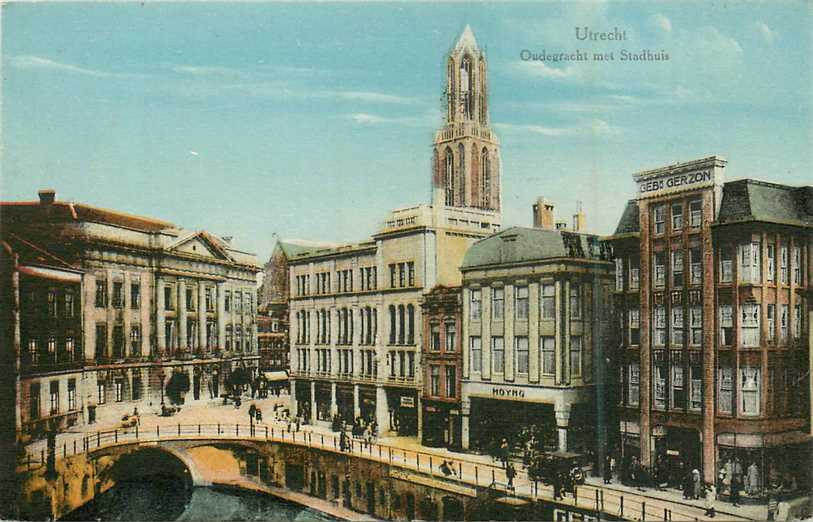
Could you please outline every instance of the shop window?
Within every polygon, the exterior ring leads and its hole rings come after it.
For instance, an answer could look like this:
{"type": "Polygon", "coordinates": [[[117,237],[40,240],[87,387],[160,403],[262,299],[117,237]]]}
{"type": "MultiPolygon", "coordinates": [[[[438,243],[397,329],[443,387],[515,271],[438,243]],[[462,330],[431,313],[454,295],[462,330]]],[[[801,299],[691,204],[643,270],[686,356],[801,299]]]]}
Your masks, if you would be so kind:
{"type": "Polygon", "coordinates": [[[481,315],[481,289],[471,289],[470,292],[470,319],[473,321],[480,321],[481,315]]]}
{"type": "Polygon", "coordinates": [[[730,367],[722,367],[718,369],[718,412],[726,414],[731,414],[733,411],[732,407],[734,386],[733,373],[733,369],[730,367]]]}
{"type": "Polygon", "coordinates": [[[540,336],[540,346],[542,357],[542,375],[554,376],[555,372],[555,337],[551,336],[540,336]]]}
{"type": "Polygon", "coordinates": [[[719,306],[720,326],[720,346],[731,346],[733,343],[734,334],[733,327],[733,310],[731,305],[726,304],[719,306]]]}
{"type": "Polygon", "coordinates": [[[515,316],[517,320],[528,320],[528,294],[529,290],[527,286],[517,286],[515,289],[515,316]]]}
{"type": "Polygon", "coordinates": [[[481,372],[482,366],[482,354],[481,337],[477,336],[471,336],[470,339],[471,367],[472,372],[481,372]]]}
{"type": "Polygon", "coordinates": [[[494,373],[504,373],[504,338],[500,336],[501,337],[492,337],[491,341],[492,355],[491,353],[492,365],[492,369],[494,373]]]}
{"type": "Polygon", "coordinates": [[[570,371],[571,377],[577,377],[581,376],[582,352],[582,336],[570,336],[570,371]]]}
{"type": "Polygon", "coordinates": [[[751,347],[759,346],[760,342],[760,304],[746,303],[740,306],[740,312],[741,316],[740,325],[740,330],[742,346],[751,347]]]}
{"type": "Polygon", "coordinates": [[[700,227],[702,222],[702,200],[696,199],[689,202],[690,220],[690,226],[693,228],[700,227]]]}
{"type": "Polygon", "coordinates": [[[740,414],[750,416],[756,416],[760,414],[760,368],[742,367],[740,370],[741,397],[740,406],[740,414]]]}
{"type": "Polygon", "coordinates": [[[628,310],[629,334],[629,345],[634,346],[639,345],[640,341],[640,310],[637,308],[632,308],[628,310]]]}
{"type": "Polygon", "coordinates": [[[492,299],[491,303],[492,307],[492,321],[502,321],[504,314],[504,288],[491,288],[491,295],[492,299]]]}
{"type": "Polygon", "coordinates": [[[541,287],[541,305],[542,319],[551,320],[555,319],[555,285],[551,284],[543,284],[541,287]]]}

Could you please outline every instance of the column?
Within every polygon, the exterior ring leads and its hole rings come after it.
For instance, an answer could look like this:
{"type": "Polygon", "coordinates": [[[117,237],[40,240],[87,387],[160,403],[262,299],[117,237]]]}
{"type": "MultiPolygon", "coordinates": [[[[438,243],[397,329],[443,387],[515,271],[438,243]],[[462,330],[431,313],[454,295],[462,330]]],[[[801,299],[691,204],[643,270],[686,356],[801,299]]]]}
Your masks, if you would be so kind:
{"type": "Polygon", "coordinates": [[[387,394],[385,388],[382,386],[376,386],[376,422],[378,426],[379,437],[388,434],[391,430],[387,400],[387,394]]]}
{"type": "MultiPolygon", "coordinates": [[[[514,366],[514,342],[515,320],[515,290],[518,286],[506,284],[504,288],[504,310],[503,353],[503,382],[513,382],[515,377],[514,366]]],[[[489,318],[483,318],[484,322],[489,318]]]]}
{"type": "Polygon", "coordinates": [[[532,383],[538,383],[540,379],[540,364],[541,358],[539,340],[540,340],[539,327],[540,309],[539,311],[540,297],[540,284],[537,282],[533,282],[528,285],[529,303],[528,336],[529,352],[529,371],[528,380],[532,383]]]}
{"type": "MultiPolygon", "coordinates": [[[[649,240],[650,222],[650,213],[647,201],[643,200],[639,202],[639,221],[642,234],[640,242],[640,340],[639,362],[640,374],[639,384],[640,438],[640,461],[645,466],[651,466],[651,429],[652,425],[650,412],[651,404],[651,364],[650,334],[652,317],[650,300],[652,285],[651,267],[652,259],[651,245],[649,240]]],[[[704,400],[714,397],[713,391],[714,357],[715,350],[703,349],[705,370],[704,383],[704,400]]],[[[712,327],[714,314],[708,316],[704,308],[704,325],[710,325],[704,328],[704,344],[708,347],[715,346],[712,327]]],[[[709,423],[713,431],[714,415],[704,415],[704,438],[709,423]]],[[[703,210],[705,218],[712,209],[710,198],[704,198],[703,210]]],[[[710,252],[704,255],[704,267],[714,267],[710,252]]],[[[710,229],[704,239],[704,249],[710,246],[710,229]]],[[[703,298],[707,302],[713,298],[713,291],[703,292],[710,298],[703,298]]],[[[705,289],[713,289],[713,284],[705,287],[708,277],[704,282],[705,289]]],[[[706,454],[704,446],[704,460],[706,454]]]]}
{"type": "Polygon", "coordinates": [[[291,418],[294,418],[298,416],[298,404],[296,398],[296,379],[290,379],[289,384],[290,382],[289,406],[291,418]]]}
{"type": "MultiPolygon", "coordinates": [[[[125,358],[129,358],[132,352],[131,342],[130,344],[131,316],[132,313],[130,305],[130,274],[124,271],[122,279],[122,311],[123,333],[124,338],[123,347],[123,355],[125,358]]],[[[129,376],[127,381],[132,382],[129,376]]]]}
{"type": "Polygon", "coordinates": [[[205,298],[205,294],[207,286],[202,280],[198,285],[198,313],[197,317],[198,323],[198,330],[197,334],[198,338],[198,345],[202,351],[207,352],[209,351],[206,345],[206,332],[207,314],[205,298]]]}
{"type": "Polygon", "coordinates": [[[331,409],[330,407],[331,416],[338,415],[337,394],[337,385],[334,381],[331,384],[331,409]]]}
{"type": "Polygon", "coordinates": [[[216,287],[217,311],[217,343],[218,349],[222,351],[225,346],[225,327],[226,323],[225,318],[225,283],[219,282],[216,287]]]}
{"type": "Polygon", "coordinates": [[[156,308],[157,312],[156,321],[156,330],[157,349],[158,353],[163,355],[166,351],[165,334],[165,312],[164,307],[165,303],[163,298],[164,294],[164,282],[160,278],[156,277],[155,282],[156,308]]]}
{"type": "Polygon", "coordinates": [[[178,332],[179,338],[178,347],[185,350],[189,348],[187,341],[187,327],[186,314],[187,310],[186,291],[186,284],[184,280],[179,280],[177,287],[178,295],[177,294],[178,317],[178,332]]]}
{"type": "Polygon", "coordinates": [[[461,403],[461,445],[462,449],[469,449],[470,445],[470,429],[469,425],[470,417],[470,402],[464,399],[461,403]]]}
{"type": "Polygon", "coordinates": [[[564,371],[564,364],[562,352],[563,340],[562,335],[563,327],[562,312],[563,306],[562,285],[560,280],[556,279],[554,283],[554,312],[557,319],[554,336],[555,372],[555,383],[559,384],[563,383],[565,378],[564,371]]]}
{"type": "Polygon", "coordinates": [[[354,420],[361,415],[360,409],[359,390],[359,385],[354,383],[353,388],[353,414],[354,420]]]}
{"type": "Polygon", "coordinates": [[[316,409],[317,409],[316,404],[316,399],[315,395],[316,391],[316,382],[311,380],[310,385],[310,406],[311,404],[310,412],[311,416],[310,423],[315,424],[317,418],[316,409]]]}
{"type": "Polygon", "coordinates": [[[569,424],[569,420],[571,412],[571,406],[568,404],[557,404],[555,407],[555,413],[558,435],[558,450],[565,453],[568,449],[567,438],[567,433],[569,424]]]}

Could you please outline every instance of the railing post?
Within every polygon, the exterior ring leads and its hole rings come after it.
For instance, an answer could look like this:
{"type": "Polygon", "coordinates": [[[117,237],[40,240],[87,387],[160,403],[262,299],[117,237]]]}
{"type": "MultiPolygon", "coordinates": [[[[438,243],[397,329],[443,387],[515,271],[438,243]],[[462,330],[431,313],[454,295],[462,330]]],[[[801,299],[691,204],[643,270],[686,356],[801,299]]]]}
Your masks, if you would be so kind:
{"type": "Polygon", "coordinates": [[[97,431],[97,449],[100,445],[100,432],[97,431]]]}
{"type": "Polygon", "coordinates": [[[236,429],[236,436],[239,437],[239,423],[235,425],[236,429]]]}
{"type": "Polygon", "coordinates": [[[139,426],[140,425],[136,424],[135,429],[136,440],[138,440],[139,436],[139,426]]]}
{"type": "Polygon", "coordinates": [[[420,468],[420,454],[416,453],[416,461],[417,469],[419,472],[420,468]]]}
{"type": "Polygon", "coordinates": [[[620,498],[620,515],[623,519],[624,513],[624,499],[623,494],[620,498]]]}
{"type": "Polygon", "coordinates": [[[265,437],[267,441],[269,437],[269,430],[267,424],[265,427],[265,437]]]}
{"type": "Polygon", "coordinates": [[[666,521],[668,520],[667,513],[667,508],[664,508],[663,513],[663,520],[666,521]]]}
{"type": "Polygon", "coordinates": [[[475,465],[475,486],[479,486],[479,469],[477,465],[475,465]]]}
{"type": "Polygon", "coordinates": [[[218,430],[217,432],[218,436],[219,436],[221,432],[221,427],[219,422],[217,425],[217,430],[218,430]]]}
{"type": "Polygon", "coordinates": [[[430,476],[432,476],[433,470],[433,463],[431,455],[429,457],[429,470],[430,476]]]}
{"type": "Polygon", "coordinates": [[[159,440],[160,438],[160,425],[156,425],[156,436],[159,440]]]}
{"type": "Polygon", "coordinates": [[[646,501],[642,502],[641,516],[640,520],[643,522],[645,519],[645,513],[646,501]]]}
{"type": "Polygon", "coordinates": [[[598,489],[596,489],[595,492],[595,506],[596,511],[599,511],[600,509],[600,497],[599,499],[600,494],[598,489]]]}
{"type": "Polygon", "coordinates": [[[578,503],[578,499],[577,488],[575,484],[573,486],[573,493],[574,501],[574,505],[577,505],[578,503]]]}
{"type": "Polygon", "coordinates": [[[495,471],[492,467],[491,474],[492,472],[492,484],[496,483],[495,471]]]}
{"type": "Polygon", "coordinates": [[[44,450],[41,450],[41,459],[40,463],[44,465],[45,463],[45,454],[44,450]]]}
{"type": "Polygon", "coordinates": [[[76,451],[77,444],[76,446],[76,441],[74,438],[73,443],[73,453],[74,455],[77,454],[77,449],[76,451]]]}
{"type": "Polygon", "coordinates": [[[31,455],[32,454],[28,453],[27,458],[27,468],[30,472],[31,466],[31,455]]]}
{"type": "Polygon", "coordinates": [[[181,426],[179,422],[177,427],[178,435],[179,437],[181,434],[181,426]]]}
{"type": "Polygon", "coordinates": [[[201,433],[201,426],[199,422],[198,427],[198,434],[200,437],[201,433]]]}
{"type": "Polygon", "coordinates": [[[114,443],[116,443],[118,442],[118,438],[117,429],[115,429],[114,432],[114,443]]]}
{"type": "Polygon", "coordinates": [[[382,458],[382,449],[380,445],[381,444],[377,444],[378,448],[379,458],[380,461],[382,458]]]}
{"type": "Polygon", "coordinates": [[[322,435],[324,434],[320,435],[321,439],[321,446],[324,447],[324,435],[322,435]]]}
{"type": "Polygon", "coordinates": [[[601,510],[603,513],[604,507],[604,490],[602,489],[600,494],[600,498],[601,510]]]}
{"type": "Polygon", "coordinates": [[[462,461],[458,462],[458,468],[459,466],[458,472],[458,476],[462,481],[462,461]]]}
{"type": "Polygon", "coordinates": [[[392,464],[392,448],[390,447],[388,447],[389,463],[391,467],[392,464]]]}
{"type": "Polygon", "coordinates": [[[67,456],[67,443],[63,443],[63,458],[66,458],[67,456]]]}

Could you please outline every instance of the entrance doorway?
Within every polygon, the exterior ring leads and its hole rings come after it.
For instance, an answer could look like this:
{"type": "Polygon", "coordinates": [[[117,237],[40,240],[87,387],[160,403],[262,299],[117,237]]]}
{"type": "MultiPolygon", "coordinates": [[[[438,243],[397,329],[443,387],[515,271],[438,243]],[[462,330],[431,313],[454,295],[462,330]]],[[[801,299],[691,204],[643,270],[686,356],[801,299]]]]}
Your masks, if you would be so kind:
{"type": "Polygon", "coordinates": [[[374,486],[372,482],[367,482],[366,487],[367,510],[370,515],[375,515],[375,505],[374,486]]]}

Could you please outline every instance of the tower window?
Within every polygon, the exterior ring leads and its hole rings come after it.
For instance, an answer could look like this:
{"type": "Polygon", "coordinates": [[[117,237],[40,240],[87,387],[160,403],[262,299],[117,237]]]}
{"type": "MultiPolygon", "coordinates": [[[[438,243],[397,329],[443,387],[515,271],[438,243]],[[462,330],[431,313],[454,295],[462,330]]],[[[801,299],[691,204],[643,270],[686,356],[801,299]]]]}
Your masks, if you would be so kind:
{"type": "Polygon", "coordinates": [[[483,209],[491,209],[491,170],[489,154],[487,149],[483,148],[480,159],[481,173],[481,205],[483,209]]]}
{"type": "Polygon", "coordinates": [[[454,158],[451,149],[447,148],[445,155],[445,204],[448,206],[454,206],[454,158]]]}
{"type": "Polygon", "coordinates": [[[473,110],[472,81],[472,70],[470,57],[465,56],[461,64],[460,73],[461,102],[465,119],[472,119],[473,114],[473,110]]]}

